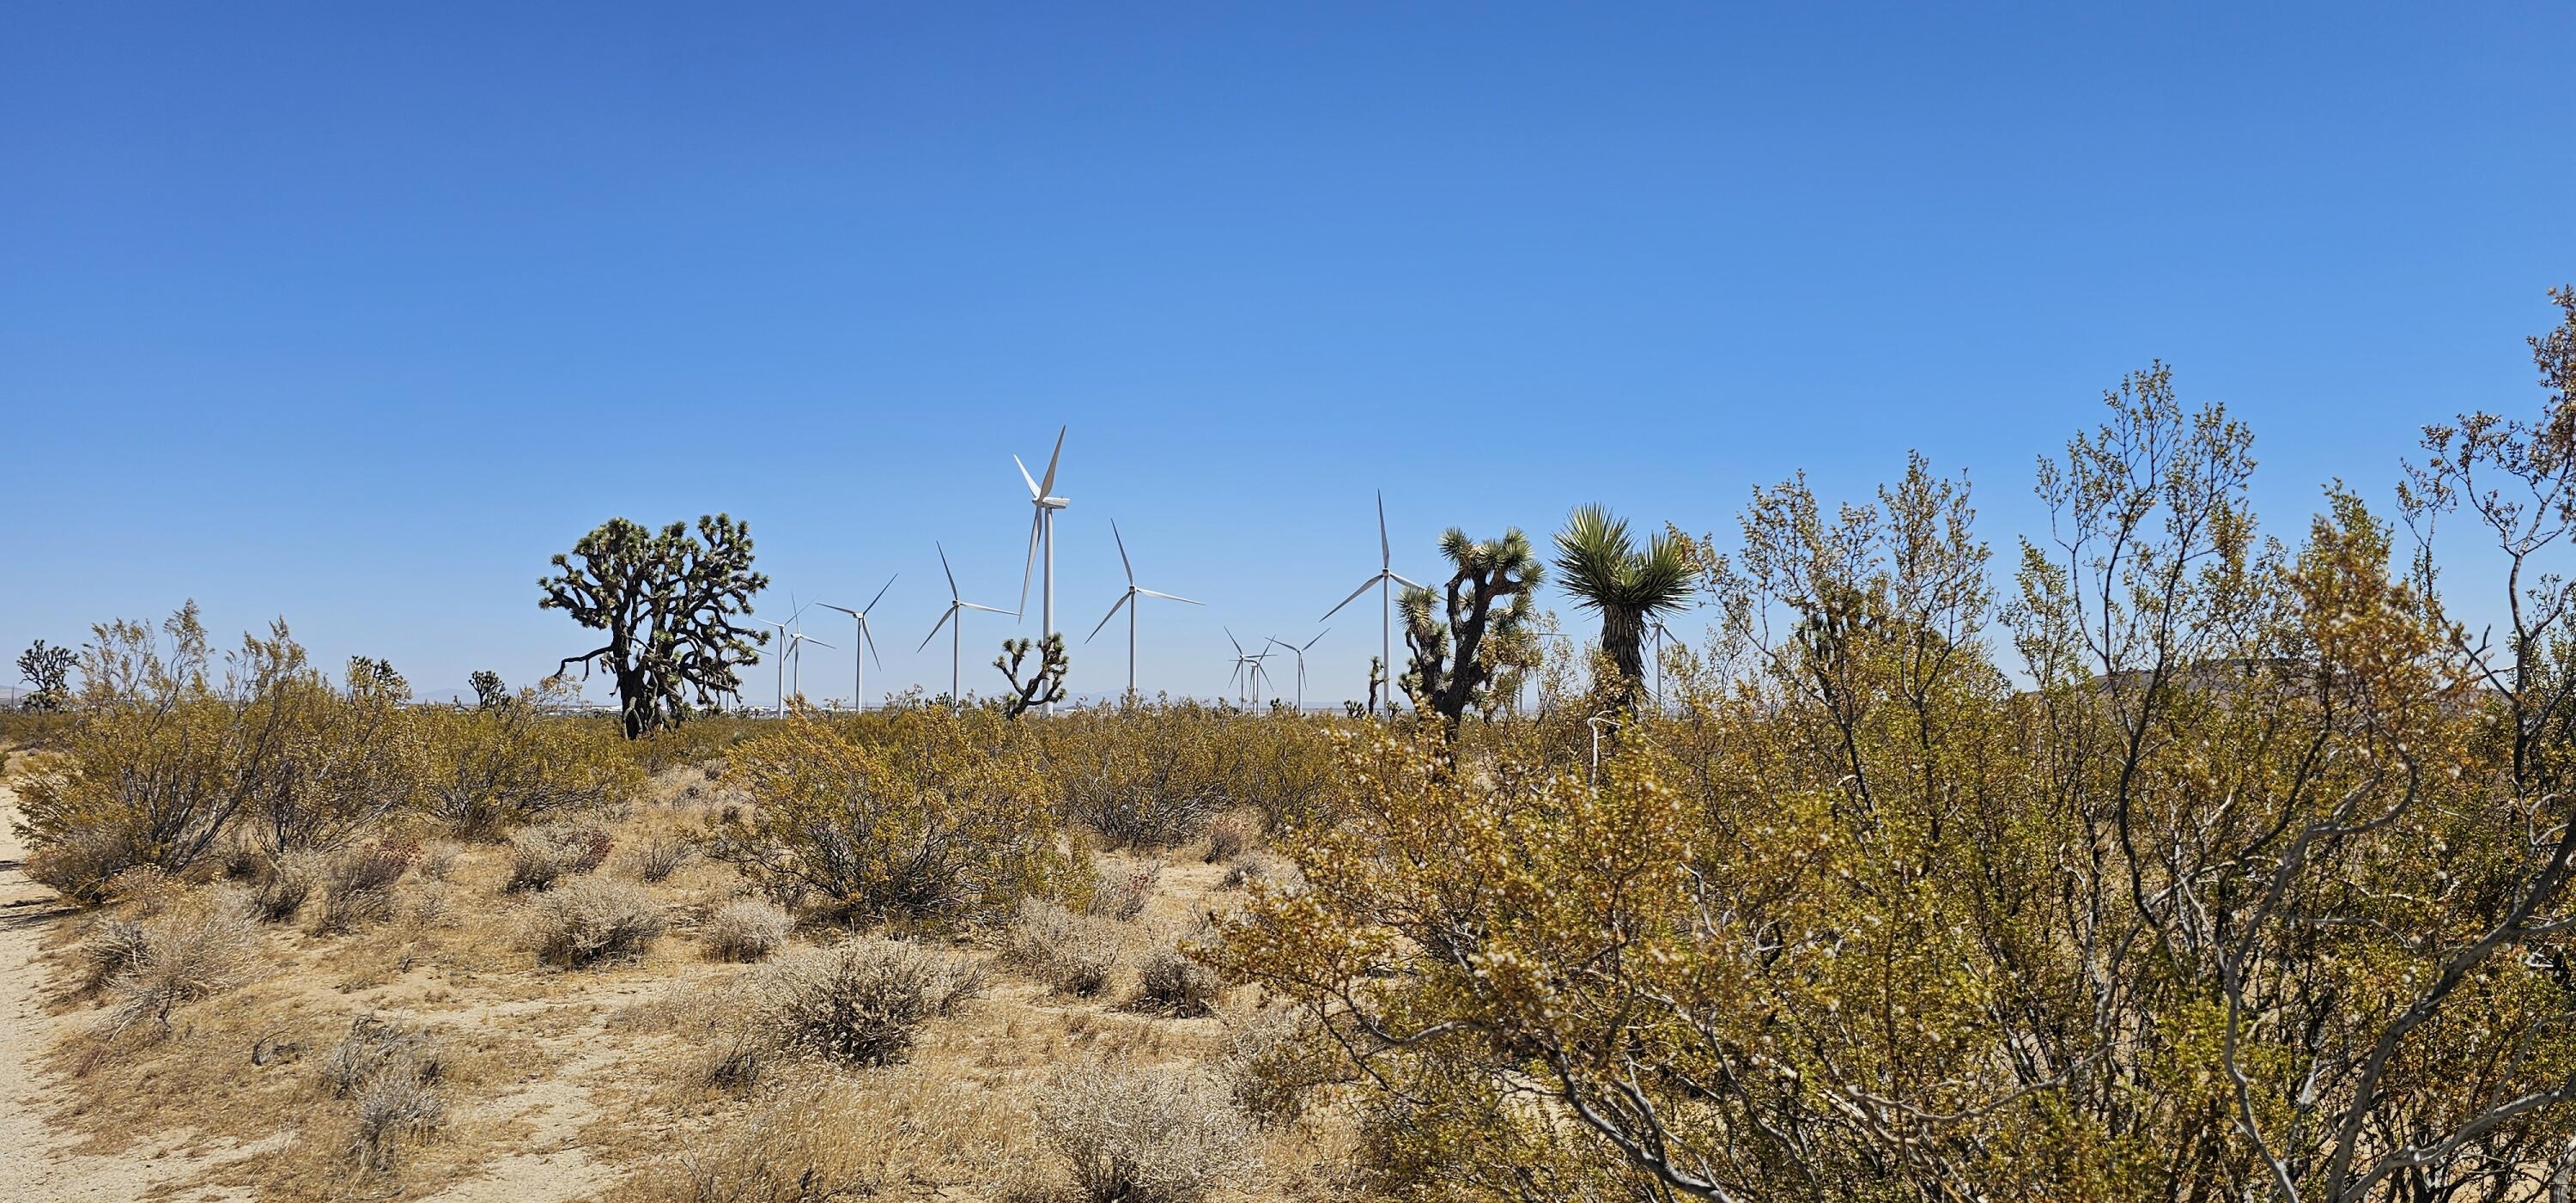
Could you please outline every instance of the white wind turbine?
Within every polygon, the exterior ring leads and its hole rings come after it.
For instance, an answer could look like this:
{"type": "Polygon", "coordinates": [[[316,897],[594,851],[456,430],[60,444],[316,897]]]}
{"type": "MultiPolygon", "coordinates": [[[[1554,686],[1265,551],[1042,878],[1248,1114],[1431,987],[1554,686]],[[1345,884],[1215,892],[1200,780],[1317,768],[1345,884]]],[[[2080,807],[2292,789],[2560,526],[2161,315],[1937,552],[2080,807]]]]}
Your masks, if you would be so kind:
{"type": "MultiPolygon", "coordinates": [[[[1015,454],[1013,459],[1030,491],[1034,512],[1027,560],[1024,566],[1023,592],[1020,601],[1020,610],[1024,615],[1030,574],[1037,564],[1042,542],[1045,566],[1041,587],[1041,642],[1053,633],[1053,569],[1054,561],[1053,518],[1055,513],[1069,505],[1068,499],[1051,495],[1066,430],[1060,426],[1059,435],[1042,481],[1031,478],[1024,465],[1015,454]]],[[[1052,714],[1053,702],[1046,703],[1046,713],[1052,714]]]]}
{"type": "MultiPolygon", "coordinates": [[[[1229,678],[1229,685],[1235,684],[1238,679],[1243,680],[1250,690],[1249,703],[1257,707],[1260,699],[1259,691],[1266,672],[1265,658],[1270,654],[1270,646],[1265,643],[1265,650],[1258,654],[1246,654],[1238,638],[1232,636],[1230,629],[1225,630],[1235,649],[1234,671],[1229,678]]],[[[1238,698],[1243,696],[1239,691],[1238,698]]]]}
{"type": "Polygon", "coordinates": [[[1388,682],[1386,705],[1391,714],[1395,708],[1391,687],[1395,678],[1391,649],[1392,585],[1398,582],[1417,589],[1421,586],[1393,571],[1391,565],[1391,544],[1388,538],[1381,490],[1377,498],[1382,560],[1381,571],[1366,580],[1350,595],[1325,614],[1318,622],[1326,620],[1363,594],[1372,586],[1380,587],[1382,596],[1382,649],[1381,668],[1388,682]]]}
{"type": "Polygon", "coordinates": [[[1137,598],[1141,595],[1199,605],[1204,603],[1183,597],[1140,587],[1136,584],[1130,560],[1123,546],[1123,537],[1112,520],[1113,538],[1117,545],[1128,582],[1127,589],[1086,639],[1087,645],[1124,606],[1130,618],[1127,695],[1132,699],[1136,694],[1137,598]]]}
{"type": "Polygon", "coordinates": [[[1296,703],[1299,713],[1304,712],[1303,699],[1303,686],[1305,678],[1304,652],[1311,649],[1324,635],[1329,633],[1329,627],[1311,639],[1304,645],[1293,645],[1274,639],[1269,640],[1272,644],[1293,654],[1297,661],[1296,681],[1297,685],[1296,703]]]}
{"type": "Polygon", "coordinates": [[[777,699],[775,714],[781,716],[785,714],[785,699],[787,695],[788,658],[799,635],[787,624],[796,621],[803,607],[798,606],[791,613],[787,623],[764,619],[754,620],[777,629],[779,635],[777,657],[777,699]]]}
{"type": "Polygon", "coordinates": [[[945,558],[944,547],[935,543],[951,590],[952,602],[916,651],[924,649],[943,625],[952,628],[952,711],[962,708],[962,695],[960,691],[962,656],[962,613],[968,609],[1002,614],[1011,613],[997,608],[963,601],[958,592],[952,570],[945,558]]]}
{"type": "Polygon", "coordinates": [[[793,666],[789,670],[793,678],[795,695],[802,699],[801,680],[801,650],[803,645],[809,643],[828,649],[834,649],[834,646],[814,638],[799,630],[792,633],[788,639],[787,655],[793,660],[793,666]]]}
{"type": "Polygon", "coordinates": [[[854,682],[853,703],[856,711],[865,711],[862,652],[869,658],[876,658],[876,650],[868,624],[868,614],[887,591],[895,577],[891,576],[879,592],[866,606],[855,609],[824,603],[818,603],[829,609],[851,616],[855,621],[854,652],[854,682]]]}

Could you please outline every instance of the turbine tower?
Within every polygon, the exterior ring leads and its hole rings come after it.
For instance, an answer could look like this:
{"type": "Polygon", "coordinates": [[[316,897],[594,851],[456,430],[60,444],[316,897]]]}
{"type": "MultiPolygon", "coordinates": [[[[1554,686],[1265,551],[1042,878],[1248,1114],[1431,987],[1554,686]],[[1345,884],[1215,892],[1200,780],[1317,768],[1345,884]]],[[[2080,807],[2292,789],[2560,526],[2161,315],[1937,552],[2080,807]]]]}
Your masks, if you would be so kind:
{"type": "Polygon", "coordinates": [[[1286,650],[1295,656],[1297,661],[1296,681],[1297,685],[1297,709],[1302,715],[1304,711],[1303,700],[1303,686],[1305,678],[1304,652],[1312,648],[1324,635],[1330,633],[1328,628],[1320,632],[1305,645],[1292,645],[1274,638],[1269,641],[1277,647],[1286,650]]]}
{"type": "MultiPolygon", "coordinates": [[[[780,635],[777,659],[778,680],[777,685],[777,701],[774,713],[783,717],[785,713],[785,698],[787,694],[787,662],[797,635],[786,623],[765,619],[754,620],[776,628],[780,635]]],[[[790,612],[788,623],[796,621],[802,610],[801,604],[790,612]]]]}
{"type": "Polygon", "coordinates": [[[1113,519],[1113,538],[1117,545],[1128,582],[1127,588],[1086,639],[1087,645],[1122,608],[1127,609],[1130,619],[1127,694],[1132,699],[1136,694],[1137,596],[1144,595],[1198,605],[1205,603],[1182,597],[1140,587],[1136,584],[1130,560],[1123,546],[1123,539],[1113,519]]]}
{"type": "Polygon", "coordinates": [[[801,700],[803,696],[801,688],[801,649],[804,644],[809,643],[832,650],[833,646],[805,634],[799,630],[789,636],[787,654],[794,662],[791,671],[795,683],[794,692],[801,700]]]}
{"type": "Polygon", "coordinates": [[[962,613],[968,609],[1000,614],[1009,613],[996,608],[963,601],[958,592],[953,573],[944,554],[944,547],[935,542],[951,590],[952,602],[916,651],[924,649],[943,625],[952,628],[952,683],[951,696],[953,713],[962,708],[960,668],[962,664],[962,613]]]}
{"type": "Polygon", "coordinates": [[[1391,544],[1388,538],[1381,490],[1377,496],[1378,514],[1381,536],[1381,571],[1361,583],[1357,589],[1317,621],[1324,621],[1362,595],[1372,586],[1380,587],[1382,596],[1382,653],[1381,666],[1387,680],[1387,696],[1385,700],[1389,713],[1394,712],[1393,688],[1397,673],[1393,667],[1391,647],[1392,585],[1398,582],[1417,589],[1422,586],[1394,572],[1391,566],[1391,544]]]}
{"type": "Polygon", "coordinates": [[[868,624],[868,614],[890,586],[895,577],[891,576],[879,592],[866,606],[855,609],[820,602],[824,607],[853,617],[856,629],[854,640],[854,685],[853,700],[855,709],[863,713],[865,709],[862,651],[871,659],[877,656],[868,624]]]}
{"type": "MultiPolygon", "coordinates": [[[[1059,435],[1042,480],[1031,479],[1024,463],[1014,454],[1013,459],[1030,491],[1034,512],[1027,560],[1024,564],[1023,592],[1020,601],[1020,612],[1024,615],[1030,575],[1037,565],[1042,542],[1045,566],[1041,586],[1041,642],[1053,633],[1053,568],[1054,564],[1053,519],[1055,512],[1069,505],[1068,499],[1052,495],[1066,428],[1060,426],[1059,435]]],[[[1045,713],[1052,714],[1053,704],[1050,700],[1045,707],[1045,713]]]]}

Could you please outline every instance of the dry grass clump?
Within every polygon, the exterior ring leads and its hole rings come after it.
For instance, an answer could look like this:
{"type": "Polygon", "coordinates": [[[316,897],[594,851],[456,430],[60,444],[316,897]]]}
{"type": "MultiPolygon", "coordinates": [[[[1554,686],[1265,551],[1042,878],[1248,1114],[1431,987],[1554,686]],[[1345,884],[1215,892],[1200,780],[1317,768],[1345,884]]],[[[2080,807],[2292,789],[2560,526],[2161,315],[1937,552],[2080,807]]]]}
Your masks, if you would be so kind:
{"type": "Polygon", "coordinates": [[[1159,861],[1143,861],[1126,868],[1106,866],[1085,908],[1090,914],[1120,921],[1131,920],[1141,913],[1151,898],[1165,866],[1159,861]]]}
{"type": "Polygon", "coordinates": [[[247,872],[253,883],[250,896],[252,913],[261,920],[274,923],[290,922],[299,913],[326,874],[328,857],[323,852],[299,848],[280,855],[261,853],[247,872]]]}
{"type": "Polygon", "coordinates": [[[1170,1069],[1130,1070],[1096,1064],[1065,1069],[1039,1093],[1037,1129],[1048,1145],[1067,1158],[1075,1183],[1093,1203],[1189,1203],[1258,1169],[1249,1126],[1223,1091],[1197,1073],[1170,1069]]]}
{"type": "Polygon", "coordinates": [[[1221,816],[1210,821],[1206,835],[1208,845],[1203,855],[1203,863],[1213,864],[1233,859],[1256,845],[1258,838],[1253,826],[1234,816],[1221,816]]]}
{"type": "Polygon", "coordinates": [[[1045,1196],[1034,1187],[1038,1157],[1024,1104],[1009,1093],[928,1066],[880,1071],[859,1087],[843,1076],[821,1073],[790,1073],[757,1094],[741,1117],[717,1124],[699,1138],[683,1137],[677,1150],[637,1168],[635,1175],[602,1196],[610,1203],[814,1203],[875,1198],[979,1198],[1033,1200],[1045,1196]]]}
{"type": "MultiPolygon", "coordinates": [[[[1218,972],[1190,957],[1180,941],[1167,941],[1150,951],[1139,964],[1139,991],[1131,1005],[1137,1009],[1152,1011],[1176,1017],[1192,1017],[1210,1014],[1225,986],[1218,972]]],[[[1213,939],[1213,933],[1204,929],[1189,938],[1203,943],[1213,939]]]]}
{"type": "Polygon", "coordinates": [[[795,920],[789,912],[773,903],[756,899],[739,899],[720,907],[710,916],[702,935],[710,953],[721,960],[750,962],[763,960],[785,943],[793,929],[795,920]]]}
{"type": "Polygon", "coordinates": [[[638,846],[629,857],[629,868],[635,877],[646,883],[659,883],[665,881],[697,855],[697,846],[694,841],[678,836],[663,835],[655,837],[638,846]]]}
{"type": "Polygon", "coordinates": [[[348,1034],[321,1061],[316,1075],[336,1098],[354,1099],[355,1128],[350,1153],[363,1169],[378,1171],[390,1168],[402,1140],[422,1137],[446,1122],[446,1103],[439,1086],[444,1073],[441,1043],[422,1030],[368,1015],[355,1019],[348,1034]]]}
{"type": "Polygon", "coordinates": [[[386,918],[393,912],[393,890],[420,853],[417,840],[388,840],[345,848],[331,855],[321,881],[321,913],[314,924],[316,932],[346,932],[364,923],[386,918]]]}
{"type": "Polygon", "coordinates": [[[219,886],[182,898],[160,914],[125,931],[92,932],[100,941],[94,946],[85,941],[83,951],[95,975],[101,974],[109,1008],[99,1030],[111,1037],[151,1020],[166,1034],[171,1014],[179,1005],[224,991],[248,981],[257,970],[259,941],[246,896],[235,887],[219,886]]]}
{"type": "Polygon", "coordinates": [[[604,863],[616,841],[604,827],[593,823],[564,823],[524,828],[510,834],[511,872],[506,888],[513,891],[550,889],[564,878],[590,873],[604,863]]]}
{"type": "Polygon", "coordinates": [[[1056,903],[1032,899],[1022,900],[1005,934],[1002,962],[1030,975],[1056,992],[1075,997],[1093,997],[1106,990],[1121,960],[1123,935],[1116,923],[1093,914],[1077,914],[1056,903]]]}
{"type": "Polygon", "coordinates": [[[109,982],[135,966],[145,955],[148,935],[141,923],[110,915],[101,915],[94,919],[83,933],[76,947],[76,959],[83,969],[82,992],[89,993],[104,989],[109,982]]]}
{"type": "Polygon", "coordinates": [[[1257,881],[1281,889],[1294,889],[1303,887],[1304,878],[1293,862],[1266,852],[1255,851],[1238,859],[1221,883],[1226,889],[1246,889],[1257,881]]]}
{"type": "Polygon", "coordinates": [[[451,840],[436,840],[423,845],[417,867],[418,874],[426,881],[448,881],[464,851],[463,845],[451,840]]]}
{"type": "Polygon", "coordinates": [[[542,964],[579,969],[613,959],[639,958],[668,925],[661,906],[639,885],[612,879],[582,879],[540,896],[528,906],[527,942],[542,964]]]}
{"type": "Polygon", "coordinates": [[[986,981],[980,965],[966,958],[883,937],[861,937],[827,949],[817,949],[764,967],[754,978],[756,1029],[772,1048],[793,1055],[808,1055],[847,1065],[878,1066],[905,1060],[920,1029],[930,1018],[952,1015],[983,992],[986,981]]]}

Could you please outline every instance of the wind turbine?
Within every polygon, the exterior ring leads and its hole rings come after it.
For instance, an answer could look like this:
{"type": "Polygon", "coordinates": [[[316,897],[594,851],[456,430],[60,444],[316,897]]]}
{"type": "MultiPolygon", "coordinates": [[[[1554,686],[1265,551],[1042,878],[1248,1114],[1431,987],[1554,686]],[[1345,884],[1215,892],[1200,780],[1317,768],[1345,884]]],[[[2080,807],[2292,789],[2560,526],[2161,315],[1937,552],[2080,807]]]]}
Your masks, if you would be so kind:
{"type": "Polygon", "coordinates": [[[953,712],[961,708],[960,671],[962,663],[962,611],[975,610],[1000,614],[1009,613],[996,608],[963,601],[958,592],[952,570],[945,558],[944,547],[935,542],[951,590],[952,602],[916,651],[924,649],[943,625],[952,628],[952,686],[951,695],[953,712]]]}
{"type": "Polygon", "coordinates": [[[1313,647],[1324,635],[1329,633],[1329,627],[1303,645],[1294,645],[1285,643],[1274,638],[1270,642],[1277,647],[1291,652],[1297,658],[1297,708],[1300,713],[1304,711],[1302,694],[1305,677],[1305,668],[1302,654],[1313,647]]]}
{"type": "Polygon", "coordinates": [[[1382,564],[1381,571],[1361,583],[1359,587],[1318,621],[1326,620],[1363,594],[1373,585],[1380,587],[1382,596],[1382,653],[1381,666],[1389,685],[1386,701],[1390,714],[1394,709],[1392,686],[1396,674],[1393,668],[1391,648],[1392,585],[1398,582],[1417,589],[1422,586],[1394,572],[1391,566],[1391,546],[1387,534],[1381,489],[1377,498],[1381,542],[1382,564]]]}
{"type": "MultiPolygon", "coordinates": [[[[1042,481],[1030,478],[1025,465],[1014,455],[1014,461],[1030,490],[1034,512],[1027,560],[1024,564],[1023,592],[1020,601],[1020,612],[1024,614],[1030,576],[1038,561],[1041,542],[1044,546],[1045,568],[1041,584],[1041,641],[1054,634],[1052,622],[1054,545],[1053,538],[1053,516],[1069,504],[1068,499],[1051,495],[1066,429],[1060,426],[1059,435],[1042,481]]],[[[1044,711],[1051,715],[1053,703],[1048,702],[1044,711]]]]}
{"type": "Polygon", "coordinates": [[[861,652],[872,658],[877,655],[868,625],[868,613],[883,596],[895,577],[891,575],[877,595],[865,606],[856,610],[827,603],[817,603],[854,618],[856,629],[854,640],[854,686],[853,699],[856,710],[864,713],[865,705],[861,652]]]}
{"type": "Polygon", "coordinates": [[[1226,628],[1227,634],[1235,649],[1234,671],[1229,678],[1229,685],[1234,684],[1237,679],[1243,679],[1249,687],[1251,704],[1257,706],[1259,702],[1259,689],[1266,670],[1265,659],[1270,653],[1270,646],[1265,643],[1265,650],[1258,654],[1246,654],[1239,640],[1226,628]]]}
{"type": "Polygon", "coordinates": [[[1130,560],[1123,546],[1123,537],[1112,520],[1113,538],[1116,542],[1128,582],[1127,589],[1086,639],[1087,645],[1124,606],[1130,617],[1127,693],[1131,697],[1136,695],[1137,596],[1145,595],[1197,605],[1204,603],[1183,597],[1143,588],[1136,584],[1130,560]]]}
{"type": "Polygon", "coordinates": [[[801,679],[801,647],[807,643],[834,650],[834,646],[807,635],[799,630],[789,636],[787,654],[794,661],[792,672],[797,696],[802,700],[801,679]]]}
{"type": "MultiPolygon", "coordinates": [[[[792,648],[801,634],[791,630],[788,624],[766,619],[754,620],[776,628],[780,637],[777,661],[778,678],[776,714],[782,717],[785,713],[784,702],[787,690],[788,659],[792,648]]],[[[788,622],[795,622],[802,610],[801,604],[791,611],[788,622]]]]}

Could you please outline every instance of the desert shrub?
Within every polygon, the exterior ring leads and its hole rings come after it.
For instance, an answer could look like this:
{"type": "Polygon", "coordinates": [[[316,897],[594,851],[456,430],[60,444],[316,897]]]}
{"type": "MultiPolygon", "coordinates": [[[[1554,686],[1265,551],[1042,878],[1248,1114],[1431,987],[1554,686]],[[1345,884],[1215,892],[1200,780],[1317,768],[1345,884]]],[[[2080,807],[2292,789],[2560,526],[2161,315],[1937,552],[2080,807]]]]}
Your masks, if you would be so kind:
{"type": "MultiPolygon", "coordinates": [[[[1210,1013],[1225,986],[1220,974],[1189,956],[1185,942],[1167,941],[1147,952],[1138,965],[1139,987],[1132,1006],[1177,1017],[1194,1017],[1210,1013]]],[[[1214,931],[1204,931],[1191,938],[1201,942],[1214,939],[1214,931]]]]}
{"type": "Polygon", "coordinates": [[[1126,1070],[1095,1064],[1067,1068],[1039,1093],[1037,1130],[1046,1142],[1067,1160],[1074,1182],[1093,1203],[1188,1203],[1257,1169],[1249,1126],[1223,1091],[1196,1073],[1166,1069],[1126,1070]]]}
{"type": "Polygon", "coordinates": [[[625,750],[616,723],[593,716],[548,713],[571,696],[559,683],[551,681],[520,693],[510,705],[484,709],[440,711],[426,716],[425,791],[429,810],[469,838],[485,836],[514,825],[596,809],[632,796],[643,785],[644,775],[625,750]]]}
{"type": "Polygon", "coordinates": [[[444,1071],[441,1042],[421,1029],[367,1015],[354,1019],[349,1033],[320,1061],[315,1075],[334,1097],[352,1100],[354,1124],[351,1154],[363,1169],[379,1172],[391,1168],[401,1141],[421,1137],[446,1122],[446,1104],[440,1085],[444,1071]]]}
{"type": "Polygon", "coordinates": [[[718,908],[710,917],[701,935],[711,954],[727,961],[757,961],[765,959],[785,943],[794,927],[794,918],[788,911],[769,902],[753,899],[739,899],[718,908]]]}
{"type": "Polygon", "coordinates": [[[864,936],[830,948],[812,950],[757,970],[755,1007],[759,1028],[775,1048],[850,1065],[875,1066],[901,1061],[907,1056],[920,1027],[933,1017],[953,1014],[985,989],[981,968],[970,960],[910,942],[864,936]]]}
{"type": "Polygon", "coordinates": [[[697,847],[694,841],[675,836],[656,836],[635,848],[629,860],[630,871],[640,880],[650,884],[663,882],[696,855],[697,847]]]}
{"type": "Polygon", "coordinates": [[[1138,848],[1168,847],[1194,838],[1211,817],[1231,802],[1226,788],[1235,751],[1226,736],[1227,720],[1192,704],[1084,711],[1054,725],[1047,742],[1047,765],[1065,819],[1087,827],[1114,846],[1138,848]]]}
{"type": "Polygon", "coordinates": [[[1143,912],[1150,900],[1164,867],[1160,861],[1145,861],[1114,869],[1100,877],[1085,905],[1086,913],[1117,921],[1132,920],[1143,912]]]}
{"type": "Polygon", "coordinates": [[[1256,883],[1264,883],[1278,889],[1294,889],[1302,886],[1303,878],[1293,861],[1264,852],[1255,852],[1239,858],[1222,881],[1224,887],[1230,889],[1245,889],[1256,883]]]}
{"type": "Polygon", "coordinates": [[[450,840],[434,840],[422,845],[416,870],[423,879],[433,881],[445,881],[449,879],[464,850],[460,844],[450,840]]]}
{"type": "Polygon", "coordinates": [[[593,823],[562,823],[523,828],[510,834],[511,873],[505,888],[513,891],[550,889],[566,877],[590,873],[604,863],[614,845],[614,838],[605,828],[593,823]]]}
{"type": "Polygon", "coordinates": [[[832,1203],[878,1197],[889,1184],[878,1163],[890,1135],[826,1080],[795,1081],[763,1096],[745,1119],[684,1143],[668,1162],[653,1166],[609,1197],[617,1203],[832,1203]]]}
{"type": "Polygon", "coordinates": [[[1093,997],[1106,990],[1122,959],[1123,933],[1118,923],[1097,916],[1069,911],[1058,903],[1035,899],[1022,900],[1005,933],[1002,962],[1028,974],[1058,993],[1079,997],[1093,997]]]}
{"type": "Polygon", "coordinates": [[[453,927],[459,922],[459,895],[461,891],[451,883],[442,880],[432,879],[422,883],[417,892],[408,913],[410,920],[425,927],[453,927]]]}
{"type": "Polygon", "coordinates": [[[321,932],[341,932],[392,915],[394,888],[418,856],[419,844],[411,840],[390,840],[343,848],[328,857],[321,885],[321,910],[315,929],[321,932]]]}
{"type": "MultiPolygon", "coordinates": [[[[103,983],[109,1007],[100,1027],[102,1034],[111,1036],[150,1021],[166,1033],[176,1007],[227,990],[250,980],[258,968],[258,935],[247,897],[235,887],[218,886],[189,894],[138,925],[134,934],[111,937],[122,963],[103,983]]],[[[98,953],[105,957],[112,944],[103,941],[98,953]]]]}
{"type": "Polygon", "coordinates": [[[1273,1127],[1293,1121],[1302,1113],[1316,1088],[1351,1076],[1340,1049],[1326,1046],[1324,1030],[1307,1013],[1290,1006],[1272,1006],[1253,1012],[1232,1029],[1212,1068],[1237,1106],[1259,1126],[1273,1127]]]}
{"type": "Polygon", "coordinates": [[[713,854],[736,865],[775,898],[782,884],[808,889],[838,915],[948,921],[1000,916],[1022,896],[1061,890],[1083,871],[1061,847],[1030,767],[1007,754],[975,725],[991,719],[910,711],[884,721],[892,727],[888,747],[859,737],[858,729],[801,715],[734,748],[730,773],[755,803],[720,823],[713,854]]]}
{"type": "Polygon", "coordinates": [[[587,967],[607,960],[639,958],[666,927],[667,918],[648,892],[631,883],[609,878],[585,878],[537,896],[528,906],[526,941],[541,963],[568,968],[587,967]]]}
{"type": "Polygon", "coordinates": [[[83,691],[58,755],[50,755],[21,786],[20,827],[28,842],[30,876],[83,905],[106,900],[105,884],[127,869],[146,866],[183,874],[227,837],[274,851],[337,847],[418,798],[416,724],[398,677],[353,669],[344,690],[321,676],[280,622],[216,663],[193,601],[158,627],[122,620],[99,625],[82,656],[83,691]]]}
{"type": "Polygon", "coordinates": [[[329,854],[310,849],[298,849],[281,854],[260,852],[261,865],[252,880],[250,905],[254,915],[265,922],[282,923],[295,919],[328,871],[329,854]]]}
{"type": "Polygon", "coordinates": [[[140,922],[101,913],[88,924],[76,946],[76,960],[83,970],[82,990],[87,993],[101,990],[111,981],[134,967],[145,955],[148,935],[140,922]]]}
{"type": "Polygon", "coordinates": [[[1219,816],[1208,824],[1206,834],[1207,845],[1202,862],[1212,864],[1234,859],[1256,844],[1256,836],[1245,824],[1230,816],[1219,816]]]}

